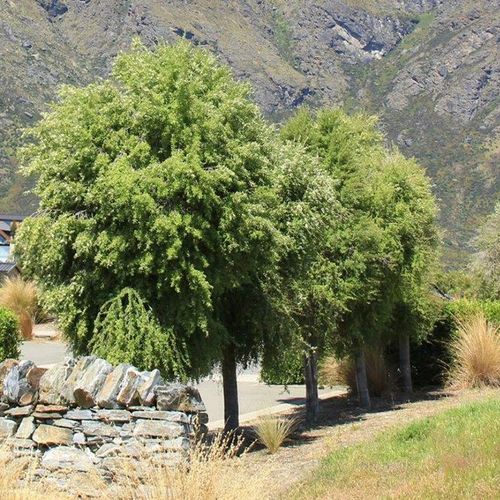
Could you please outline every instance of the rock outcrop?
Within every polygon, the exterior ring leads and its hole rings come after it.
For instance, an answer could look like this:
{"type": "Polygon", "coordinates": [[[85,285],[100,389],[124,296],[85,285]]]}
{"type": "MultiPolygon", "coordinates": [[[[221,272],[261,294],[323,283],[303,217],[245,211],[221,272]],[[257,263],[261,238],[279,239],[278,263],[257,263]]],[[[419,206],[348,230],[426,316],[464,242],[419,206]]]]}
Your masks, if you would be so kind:
{"type": "Polygon", "coordinates": [[[386,0],[382,1],[318,0],[285,1],[237,0],[232,1],[184,0],[105,0],[7,0],[0,10],[0,184],[0,211],[32,213],[37,203],[23,180],[17,173],[16,146],[20,144],[21,129],[32,124],[56,97],[58,86],[67,83],[83,86],[109,74],[112,62],[117,53],[130,47],[131,37],[138,36],[149,46],[184,39],[210,50],[231,67],[238,78],[249,81],[253,86],[255,99],[267,115],[279,120],[301,104],[316,106],[354,105],[379,115],[385,132],[407,154],[420,159],[436,183],[436,193],[441,202],[441,221],[446,230],[446,246],[455,250],[466,247],[475,230],[479,215],[491,212],[499,188],[497,135],[500,129],[498,106],[500,73],[498,46],[500,20],[498,0],[386,0]]]}
{"type": "Polygon", "coordinates": [[[119,365],[113,368],[108,362],[93,356],[76,359],[69,358],[47,370],[41,371],[31,362],[7,359],[0,364],[0,438],[12,451],[13,456],[29,455],[40,462],[36,472],[39,476],[70,471],[83,472],[98,471],[105,477],[112,477],[118,459],[137,460],[152,454],[162,454],[161,461],[174,465],[185,459],[192,438],[198,433],[206,432],[207,413],[197,389],[179,383],[165,384],[158,370],[143,372],[130,365],[119,365]]]}

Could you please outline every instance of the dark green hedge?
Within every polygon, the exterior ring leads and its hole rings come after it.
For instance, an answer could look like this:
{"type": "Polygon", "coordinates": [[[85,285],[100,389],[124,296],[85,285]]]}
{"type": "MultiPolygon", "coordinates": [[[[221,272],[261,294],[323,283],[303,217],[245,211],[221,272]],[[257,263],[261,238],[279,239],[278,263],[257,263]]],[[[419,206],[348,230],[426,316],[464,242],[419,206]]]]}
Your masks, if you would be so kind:
{"type": "Polygon", "coordinates": [[[8,358],[18,358],[20,353],[19,349],[21,341],[19,329],[19,324],[16,315],[9,310],[4,308],[0,308],[0,362],[8,358]]]}
{"type": "Polygon", "coordinates": [[[411,356],[414,386],[423,387],[443,384],[451,359],[448,346],[457,328],[457,320],[464,320],[482,312],[488,320],[500,324],[500,301],[484,301],[464,299],[460,299],[450,302],[443,303],[441,311],[434,325],[433,331],[421,345],[412,345],[411,356]]]}

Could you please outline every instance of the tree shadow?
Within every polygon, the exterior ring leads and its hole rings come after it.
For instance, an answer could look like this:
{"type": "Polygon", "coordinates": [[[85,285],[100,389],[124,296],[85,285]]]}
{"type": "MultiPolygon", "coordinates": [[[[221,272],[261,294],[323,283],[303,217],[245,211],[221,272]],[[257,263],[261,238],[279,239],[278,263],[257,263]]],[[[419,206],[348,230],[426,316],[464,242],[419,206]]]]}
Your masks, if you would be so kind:
{"type": "MultiPolygon", "coordinates": [[[[287,441],[283,445],[283,447],[295,447],[309,444],[323,437],[320,432],[316,435],[307,434],[312,431],[336,427],[363,421],[371,414],[382,414],[401,410],[406,405],[417,402],[439,400],[450,396],[452,394],[434,387],[427,390],[418,390],[411,394],[397,393],[390,394],[385,397],[372,397],[372,407],[368,410],[360,406],[356,396],[345,394],[333,396],[320,401],[320,412],[316,423],[312,425],[308,424],[305,419],[305,398],[282,398],[280,402],[296,405],[296,408],[291,408],[288,412],[284,412],[279,416],[297,420],[297,428],[287,441]]],[[[251,424],[242,426],[242,432],[247,443],[253,442],[251,451],[263,450],[263,446],[255,442],[255,433],[251,424]]]]}

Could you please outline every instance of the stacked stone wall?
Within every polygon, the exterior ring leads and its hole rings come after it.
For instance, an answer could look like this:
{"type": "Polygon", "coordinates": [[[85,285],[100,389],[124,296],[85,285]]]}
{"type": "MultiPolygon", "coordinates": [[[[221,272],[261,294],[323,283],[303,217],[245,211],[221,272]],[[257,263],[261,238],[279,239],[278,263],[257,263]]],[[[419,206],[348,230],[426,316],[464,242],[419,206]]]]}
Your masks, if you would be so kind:
{"type": "Polygon", "coordinates": [[[38,367],[31,361],[6,360],[0,364],[0,438],[15,456],[29,455],[40,462],[36,472],[41,476],[60,470],[86,472],[97,468],[105,475],[113,475],[123,458],[138,459],[150,454],[160,458],[163,463],[175,464],[184,459],[195,434],[206,431],[207,414],[199,393],[195,388],[181,384],[165,384],[158,370],[146,372],[126,364],[113,366],[103,359],[89,356],[76,359],[70,358],[48,369],[38,367]]]}

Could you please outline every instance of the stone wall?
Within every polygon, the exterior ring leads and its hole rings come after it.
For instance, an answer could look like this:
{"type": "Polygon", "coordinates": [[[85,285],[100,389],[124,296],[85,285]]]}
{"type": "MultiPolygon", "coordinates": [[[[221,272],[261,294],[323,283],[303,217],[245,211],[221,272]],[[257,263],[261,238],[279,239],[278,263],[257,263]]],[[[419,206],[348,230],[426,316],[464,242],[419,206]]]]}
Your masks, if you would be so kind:
{"type": "Polygon", "coordinates": [[[71,470],[82,472],[98,469],[105,475],[112,475],[123,458],[137,459],[149,454],[160,457],[163,463],[175,464],[182,460],[190,446],[190,439],[198,432],[205,432],[208,419],[204,405],[196,388],[180,384],[165,384],[158,370],[143,373],[131,365],[123,364],[114,367],[105,360],[89,356],[76,359],[69,358],[47,370],[36,366],[30,361],[5,360],[0,365],[0,440],[4,441],[15,456],[31,455],[40,463],[36,473],[41,476],[71,470]]]}

